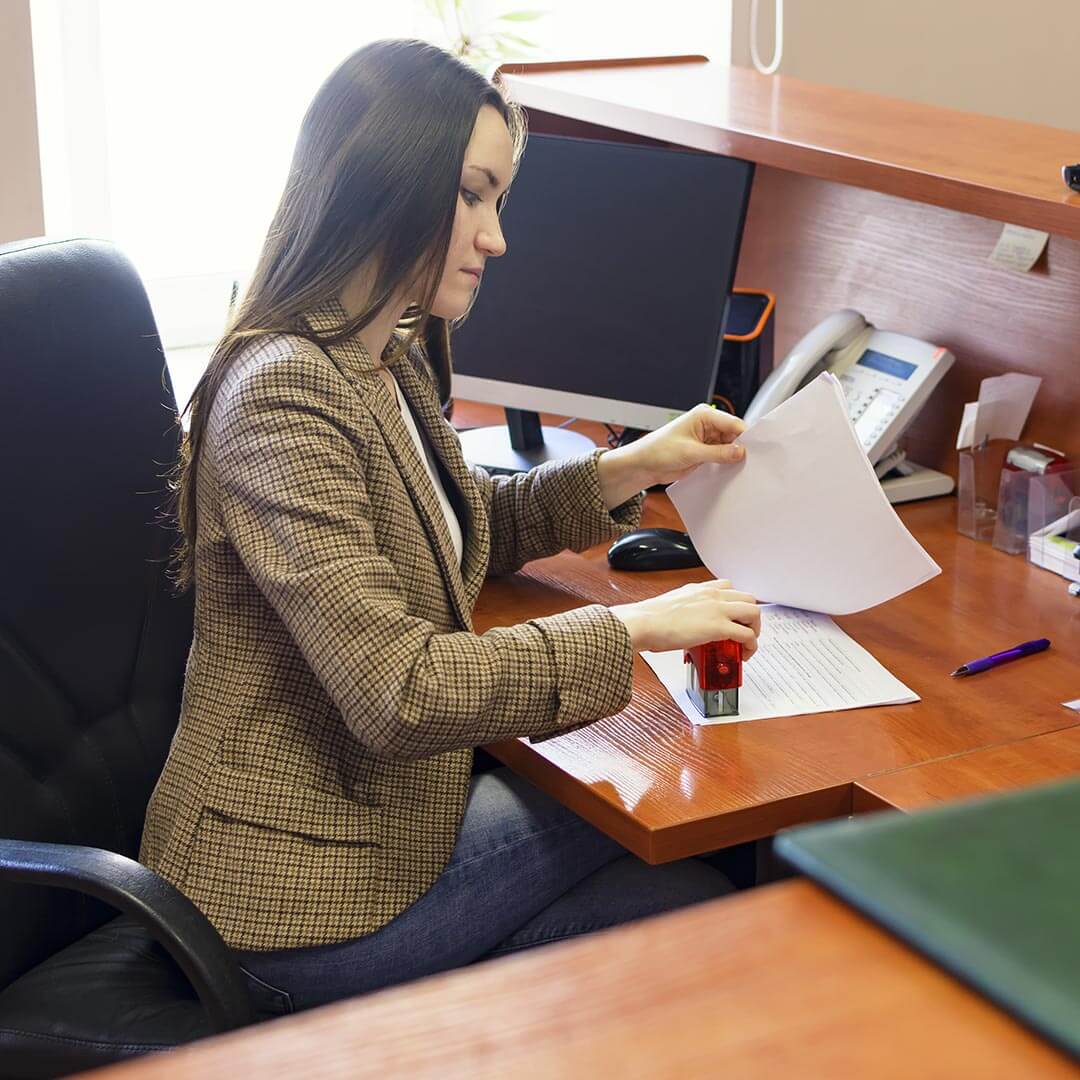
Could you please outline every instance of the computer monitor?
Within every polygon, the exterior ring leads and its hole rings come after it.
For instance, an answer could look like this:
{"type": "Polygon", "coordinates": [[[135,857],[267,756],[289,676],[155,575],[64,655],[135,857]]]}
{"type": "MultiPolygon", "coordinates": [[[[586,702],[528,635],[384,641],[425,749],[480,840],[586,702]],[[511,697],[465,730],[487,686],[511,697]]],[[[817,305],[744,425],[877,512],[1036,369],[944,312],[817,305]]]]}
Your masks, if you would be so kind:
{"type": "Polygon", "coordinates": [[[463,440],[470,460],[500,471],[514,471],[582,448],[558,443],[555,437],[585,439],[573,432],[544,429],[544,446],[537,445],[539,411],[652,430],[712,395],[753,172],[753,163],[709,153],[541,134],[531,135],[501,217],[508,253],[488,261],[474,309],[452,336],[455,397],[506,406],[518,452],[511,450],[506,428],[467,432],[463,440]]]}

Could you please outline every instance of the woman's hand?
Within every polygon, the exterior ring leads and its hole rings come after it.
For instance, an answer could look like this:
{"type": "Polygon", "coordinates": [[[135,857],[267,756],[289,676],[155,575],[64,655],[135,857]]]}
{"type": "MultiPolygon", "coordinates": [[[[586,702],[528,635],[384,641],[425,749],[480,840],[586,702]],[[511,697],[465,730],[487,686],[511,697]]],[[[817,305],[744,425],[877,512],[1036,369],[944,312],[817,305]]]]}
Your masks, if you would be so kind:
{"type": "Polygon", "coordinates": [[[745,429],[744,421],[702,403],[655,431],[624,447],[609,451],[599,458],[598,470],[601,493],[607,507],[612,510],[643,489],[656,484],[666,484],[682,478],[699,465],[708,462],[731,464],[744,460],[745,449],[732,443],[745,429]]]}
{"type": "Polygon", "coordinates": [[[744,658],[749,658],[756,650],[760,624],[760,611],[753,596],[730,589],[730,581],[715,580],[703,583],[688,584],[647,600],[613,607],[609,610],[627,626],[635,650],[660,651],[691,648],[707,642],[731,639],[742,644],[744,658]]]}

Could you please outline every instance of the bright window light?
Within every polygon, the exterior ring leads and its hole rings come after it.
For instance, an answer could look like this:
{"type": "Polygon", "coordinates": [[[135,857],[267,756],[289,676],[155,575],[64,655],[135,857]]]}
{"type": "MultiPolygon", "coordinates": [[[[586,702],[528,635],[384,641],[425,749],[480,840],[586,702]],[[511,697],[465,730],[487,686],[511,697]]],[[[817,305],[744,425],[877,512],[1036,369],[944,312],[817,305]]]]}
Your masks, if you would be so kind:
{"type": "MultiPolygon", "coordinates": [[[[423,0],[191,0],[181,5],[134,0],[32,0],[46,220],[49,233],[107,236],[133,259],[147,286],[167,347],[214,341],[223,327],[231,283],[250,274],[283,186],[301,118],[314,92],[337,63],[366,42],[384,37],[433,36],[440,31],[423,0]]],[[[700,52],[726,61],[730,53],[730,1],[670,0],[663,5],[636,0],[464,0],[475,18],[484,21],[511,10],[545,10],[540,20],[505,25],[538,44],[535,59],[700,52]]]]}

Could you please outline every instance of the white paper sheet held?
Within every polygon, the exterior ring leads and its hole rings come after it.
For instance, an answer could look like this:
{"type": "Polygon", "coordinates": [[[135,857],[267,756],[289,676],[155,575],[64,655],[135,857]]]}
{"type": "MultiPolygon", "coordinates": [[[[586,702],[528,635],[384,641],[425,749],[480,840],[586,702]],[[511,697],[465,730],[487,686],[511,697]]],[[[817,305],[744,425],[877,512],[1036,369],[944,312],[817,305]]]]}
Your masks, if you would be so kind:
{"type": "Polygon", "coordinates": [[[686,695],[683,651],[641,653],[687,717],[696,724],[715,724],[918,701],[919,697],[895,677],[826,615],[773,605],[762,607],[762,625],[757,653],[743,665],[743,684],[740,690],[739,716],[705,719],[686,695]]]}
{"type": "Polygon", "coordinates": [[[731,579],[734,588],[753,594],[758,600],[832,614],[847,614],[874,606],[923,583],[941,570],[903,525],[885,496],[848,417],[843,391],[836,377],[826,372],[749,427],[738,440],[747,449],[744,461],[736,465],[705,464],[667,490],[707,568],[717,577],[731,579]]]}

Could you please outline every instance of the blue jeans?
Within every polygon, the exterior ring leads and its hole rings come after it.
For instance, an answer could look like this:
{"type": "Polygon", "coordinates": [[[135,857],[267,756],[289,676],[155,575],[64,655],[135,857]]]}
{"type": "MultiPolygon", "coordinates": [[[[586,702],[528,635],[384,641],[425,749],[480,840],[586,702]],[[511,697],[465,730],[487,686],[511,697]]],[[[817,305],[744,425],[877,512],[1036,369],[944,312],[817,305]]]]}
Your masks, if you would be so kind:
{"type": "Polygon", "coordinates": [[[658,866],[647,865],[570,811],[504,767],[473,776],[460,833],[447,867],[427,892],[409,908],[371,935],[334,944],[268,952],[238,953],[258,1005],[265,1012],[278,1013],[304,1009],[506,953],[575,936],[725,894],[733,888],[722,872],[694,859],[658,866]]]}

